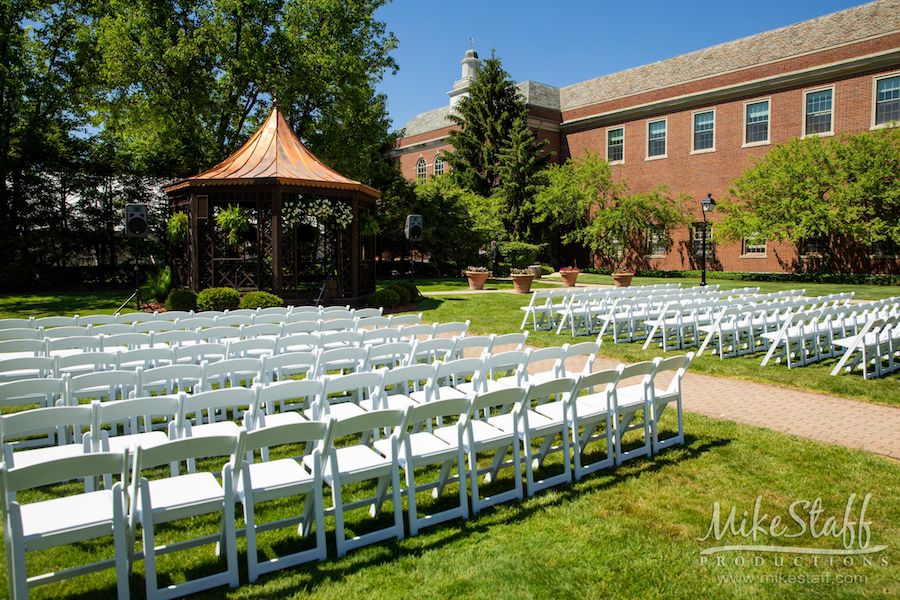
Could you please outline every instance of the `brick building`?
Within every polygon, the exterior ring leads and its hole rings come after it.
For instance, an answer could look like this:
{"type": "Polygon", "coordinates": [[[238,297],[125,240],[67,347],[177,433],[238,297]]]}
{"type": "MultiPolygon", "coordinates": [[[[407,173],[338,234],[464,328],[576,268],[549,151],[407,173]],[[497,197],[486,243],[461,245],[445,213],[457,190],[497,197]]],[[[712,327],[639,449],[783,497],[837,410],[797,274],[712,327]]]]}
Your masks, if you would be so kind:
{"type": "MultiPolygon", "coordinates": [[[[701,221],[700,199],[711,193],[714,199],[724,197],[731,182],[750,166],[750,157],[764,155],[772,146],[794,137],[863,132],[900,122],[900,0],[879,1],[658,62],[560,88],[529,81],[517,84],[529,110],[529,125],[550,141],[548,148],[561,160],[591,151],[601,153],[614,167],[615,178],[627,178],[632,193],[648,192],[662,182],[669,185],[673,194],[688,193],[696,200],[696,220],[701,221]]],[[[408,179],[431,177],[446,170],[439,153],[453,151],[446,141],[451,125],[447,118],[481,63],[471,49],[462,61],[462,78],[452,88],[449,105],[418,115],[404,126],[404,133],[390,153],[408,179]]],[[[809,240],[803,248],[761,240],[708,249],[708,269],[729,271],[772,272],[816,269],[820,240],[809,240]]],[[[701,226],[670,233],[675,243],[666,253],[654,231],[625,242],[622,260],[638,267],[674,270],[699,267],[701,226]]],[[[885,245],[849,247],[840,253],[839,271],[898,272],[898,250],[885,245]]],[[[710,213],[711,227],[715,227],[716,213],[710,213]]]]}

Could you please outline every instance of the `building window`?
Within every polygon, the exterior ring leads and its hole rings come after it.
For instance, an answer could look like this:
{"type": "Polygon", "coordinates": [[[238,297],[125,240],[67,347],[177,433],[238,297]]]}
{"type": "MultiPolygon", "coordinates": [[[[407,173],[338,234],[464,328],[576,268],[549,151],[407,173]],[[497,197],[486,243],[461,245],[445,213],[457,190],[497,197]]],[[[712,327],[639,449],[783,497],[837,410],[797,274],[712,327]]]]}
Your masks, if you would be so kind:
{"type": "Polygon", "coordinates": [[[648,122],[648,158],[657,157],[666,157],[666,129],[667,123],[665,119],[658,121],[648,122]]]}
{"type": "Polygon", "coordinates": [[[445,162],[441,155],[435,157],[433,170],[434,176],[438,176],[444,174],[445,168],[445,162]]]}
{"type": "Polygon", "coordinates": [[[694,114],[693,151],[714,150],[715,115],[714,111],[707,111],[694,114]]]}
{"type": "Polygon", "coordinates": [[[651,256],[665,256],[666,252],[665,241],[666,243],[665,228],[657,226],[651,226],[647,232],[647,254],[651,256]]]}
{"type": "Polygon", "coordinates": [[[826,89],[824,90],[810,91],[805,94],[805,122],[804,135],[830,134],[833,133],[833,120],[832,116],[833,108],[833,89],[826,89]]]}
{"type": "Polygon", "coordinates": [[[827,239],[823,236],[817,236],[804,239],[801,245],[801,254],[804,256],[824,256],[826,244],[827,239]]]}
{"type": "Polygon", "coordinates": [[[607,161],[610,163],[624,162],[624,128],[616,128],[607,130],[608,143],[607,144],[607,161]]]}
{"type": "Polygon", "coordinates": [[[703,253],[703,235],[704,227],[706,230],[706,258],[712,257],[713,253],[712,233],[713,229],[712,224],[706,223],[706,224],[702,223],[695,223],[692,228],[692,246],[693,256],[697,257],[701,257],[703,253]]]}
{"type": "Polygon", "coordinates": [[[757,235],[753,235],[743,239],[743,248],[742,255],[758,256],[766,254],[766,246],[767,242],[766,238],[757,235]]]}
{"type": "Polygon", "coordinates": [[[425,181],[427,176],[427,164],[424,158],[420,158],[417,162],[416,167],[416,181],[425,181]]]}
{"type": "Polygon", "coordinates": [[[607,237],[608,247],[607,245],[608,257],[614,259],[622,259],[624,255],[624,236],[621,234],[609,234],[607,237]]]}
{"type": "Polygon", "coordinates": [[[893,258],[900,256],[900,244],[888,239],[887,239],[872,243],[872,257],[893,258]]]}
{"type": "Polygon", "coordinates": [[[876,79],[876,94],[875,101],[874,122],[875,126],[883,126],[888,125],[893,122],[900,121],[900,75],[876,79]]]}
{"type": "Polygon", "coordinates": [[[769,140],[769,101],[767,100],[761,102],[749,103],[745,105],[746,122],[745,133],[745,144],[752,144],[767,143],[769,140]]]}

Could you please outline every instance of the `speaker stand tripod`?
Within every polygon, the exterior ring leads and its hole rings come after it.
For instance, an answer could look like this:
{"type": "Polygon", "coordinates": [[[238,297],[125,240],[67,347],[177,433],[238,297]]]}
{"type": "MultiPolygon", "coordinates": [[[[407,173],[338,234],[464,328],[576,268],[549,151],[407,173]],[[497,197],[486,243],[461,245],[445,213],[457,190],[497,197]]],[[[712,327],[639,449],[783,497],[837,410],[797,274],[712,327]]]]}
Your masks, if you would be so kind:
{"type": "Polygon", "coordinates": [[[135,238],[133,257],[134,257],[134,282],[135,287],[134,292],[115,312],[118,313],[129,304],[132,300],[136,300],[136,307],[138,311],[142,311],[146,308],[147,309],[153,310],[151,306],[144,301],[139,286],[139,268],[137,254],[138,242],[135,238]]]}

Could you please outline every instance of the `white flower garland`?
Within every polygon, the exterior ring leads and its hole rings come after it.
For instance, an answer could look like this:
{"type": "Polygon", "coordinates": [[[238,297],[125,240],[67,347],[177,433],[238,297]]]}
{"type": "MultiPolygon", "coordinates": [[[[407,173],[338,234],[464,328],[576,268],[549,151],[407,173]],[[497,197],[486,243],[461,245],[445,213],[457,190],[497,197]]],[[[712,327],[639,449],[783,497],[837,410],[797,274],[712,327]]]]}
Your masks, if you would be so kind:
{"type": "Polygon", "coordinates": [[[339,230],[343,230],[351,225],[353,218],[353,211],[352,207],[343,202],[320,197],[309,198],[301,197],[297,200],[290,200],[285,202],[283,208],[283,216],[286,223],[292,226],[303,224],[318,227],[320,223],[330,225],[339,230]]]}

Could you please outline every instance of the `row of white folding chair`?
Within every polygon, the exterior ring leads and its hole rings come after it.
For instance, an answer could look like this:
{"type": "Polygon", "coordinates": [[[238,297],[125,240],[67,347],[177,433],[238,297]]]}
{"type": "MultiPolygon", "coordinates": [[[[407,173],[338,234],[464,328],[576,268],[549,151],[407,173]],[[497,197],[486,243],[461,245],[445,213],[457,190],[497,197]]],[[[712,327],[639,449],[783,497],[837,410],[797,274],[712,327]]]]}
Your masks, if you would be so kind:
{"type": "MultiPolygon", "coordinates": [[[[691,359],[691,355],[625,367],[584,378],[581,389],[577,379],[554,380],[528,388],[506,388],[465,399],[438,400],[406,410],[378,409],[346,418],[335,425],[335,436],[392,427],[392,437],[375,441],[374,448],[329,449],[330,468],[319,468],[326,476],[315,478],[318,456],[310,453],[302,461],[308,469],[301,477],[314,483],[298,493],[315,494],[324,479],[333,489],[339,556],[352,546],[403,535],[398,466],[406,470],[411,533],[415,534],[421,525],[467,515],[463,456],[468,453],[473,509],[476,514],[483,506],[522,496],[519,444],[524,441],[528,493],[572,479],[568,443],[575,447],[576,478],[601,466],[581,464],[580,454],[599,423],[604,420],[608,462],[612,461],[611,443],[615,442],[615,463],[637,455],[650,454],[667,445],[683,442],[680,399],[680,380],[691,359]],[[388,477],[393,485],[395,525],[357,540],[344,540],[342,514],[360,503],[343,504],[340,486],[360,479],[361,463],[378,468],[365,474],[380,480],[375,496],[364,501],[378,511],[385,497],[388,477]],[[453,460],[457,460],[461,507],[426,519],[418,518],[414,497],[417,490],[436,488],[438,496],[448,482],[453,460]],[[478,492],[478,475],[485,472],[496,480],[497,471],[507,465],[506,457],[508,448],[513,447],[514,488],[481,501],[478,492]],[[533,470],[553,448],[557,434],[562,435],[565,467],[562,475],[535,482],[533,470]],[[672,439],[660,442],[656,425],[665,405],[678,401],[678,431],[672,439]],[[439,480],[422,486],[415,483],[416,459],[444,463],[439,480]],[[621,438],[625,431],[640,428],[631,422],[643,410],[644,445],[633,451],[622,451],[621,438]],[[679,368],[668,390],[657,390],[652,381],[663,368],[679,368]],[[493,448],[498,456],[489,468],[477,469],[476,453],[493,448]],[[433,427],[407,434],[407,424],[434,420],[433,427]],[[635,388],[623,388],[617,384],[635,375],[644,378],[635,388]],[[544,437],[544,443],[532,462],[531,438],[544,437]],[[580,390],[605,384],[604,392],[581,397],[580,390]],[[440,418],[452,413],[459,417],[455,425],[444,425],[440,418]],[[443,452],[435,452],[433,442],[443,442],[443,452]],[[504,414],[491,414],[490,408],[499,408],[504,414]],[[369,456],[360,462],[359,451],[369,456]],[[547,402],[552,396],[557,404],[547,402]]],[[[214,454],[215,442],[227,436],[233,425],[226,428],[226,435],[200,435],[195,428],[190,442],[163,442],[138,447],[133,480],[140,483],[132,495],[131,536],[139,520],[144,530],[144,555],[149,596],[156,594],[154,523],[174,518],[177,502],[164,502],[171,512],[168,516],[154,499],[158,495],[170,499],[190,483],[187,479],[154,485],[141,478],[143,468],[214,454]],[[189,447],[199,451],[184,452],[189,447]]],[[[259,385],[253,390],[219,390],[190,398],[180,393],[180,420],[188,410],[207,410],[211,421],[218,408],[241,401],[258,407],[251,397],[263,388],[259,385]]],[[[224,544],[228,559],[228,571],[206,584],[237,584],[234,523],[224,514],[224,544]]],[[[258,502],[270,491],[263,485],[243,489],[239,481],[237,496],[244,503],[247,526],[255,541],[256,528],[252,515],[252,488],[258,502]]],[[[302,421],[281,424],[281,430],[269,424],[251,434],[260,438],[254,449],[274,444],[276,430],[283,441],[289,442],[287,430],[305,425],[302,421]]],[[[239,465],[245,488],[257,470],[267,479],[290,477],[286,463],[253,469],[248,463],[239,465]]],[[[324,534],[320,502],[316,509],[317,551],[295,559],[323,558],[324,534]]],[[[228,507],[231,473],[223,472],[221,492],[224,500],[211,502],[216,512],[228,507]]],[[[244,460],[244,450],[236,443],[221,445],[232,449],[231,472],[244,460]]],[[[174,595],[206,589],[189,584],[178,588],[174,595]]],[[[309,531],[308,499],[302,517],[305,534],[309,531]]],[[[251,579],[255,579],[255,552],[249,552],[251,579]]],[[[135,415],[159,409],[141,406],[132,410],[135,415]]],[[[285,387],[307,385],[311,382],[282,382],[285,387]]],[[[200,473],[194,479],[205,478],[207,488],[214,481],[200,473]]],[[[90,407],[94,414],[104,406],[96,402],[90,407]]],[[[127,406],[128,401],[112,406],[118,410],[127,406]]],[[[326,437],[321,425],[317,437],[326,437]]],[[[321,395],[327,396],[327,381],[321,395]]],[[[92,418],[92,426],[101,420],[92,418]]]]}
{"type": "Polygon", "coordinates": [[[843,349],[843,354],[831,372],[832,376],[839,374],[842,370],[852,373],[859,366],[864,379],[881,377],[900,368],[898,357],[900,350],[900,317],[893,315],[882,317],[876,314],[865,322],[854,336],[836,339],[833,342],[836,347],[843,349]]]}

